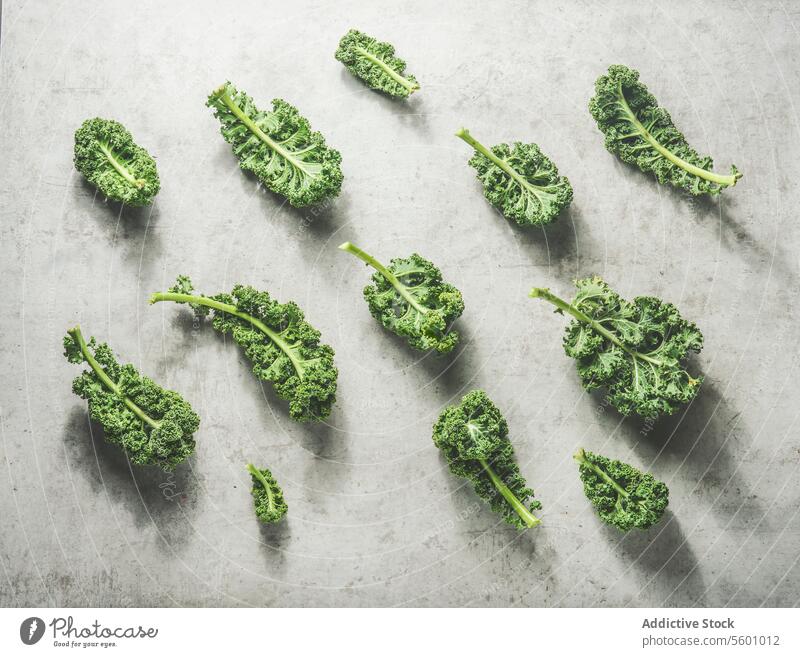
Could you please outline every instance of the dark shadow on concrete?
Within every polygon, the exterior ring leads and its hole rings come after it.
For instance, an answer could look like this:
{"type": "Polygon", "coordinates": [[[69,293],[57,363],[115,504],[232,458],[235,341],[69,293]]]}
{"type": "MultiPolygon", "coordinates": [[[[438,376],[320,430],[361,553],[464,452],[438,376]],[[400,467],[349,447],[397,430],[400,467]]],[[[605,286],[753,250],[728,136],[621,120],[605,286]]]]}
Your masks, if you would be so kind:
{"type": "Polygon", "coordinates": [[[107,496],[118,515],[131,514],[137,527],[142,528],[153,525],[158,529],[161,539],[160,546],[167,552],[179,551],[190,529],[191,519],[195,514],[200,490],[193,468],[194,455],[175,469],[174,473],[168,473],[155,466],[136,466],[131,464],[122,449],[106,441],[102,426],[89,420],[85,405],[79,403],[70,411],[62,438],[71,470],[80,473],[90,484],[95,493],[107,496]]]}
{"type": "Polygon", "coordinates": [[[260,526],[259,530],[261,538],[261,544],[265,566],[271,574],[277,574],[285,571],[287,564],[287,556],[285,550],[290,543],[292,534],[291,530],[290,521],[288,516],[275,523],[267,524],[259,522],[260,526]]]}
{"type": "Polygon", "coordinates": [[[643,459],[654,457],[661,450],[675,457],[686,458],[680,471],[688,471],[698,480],[694,491],[712,503],[712,512],[727,516],[736,513],[746,499],[749,513],[761,514],[760,505],[750,493],[749,485],[738,470],[740,463],[732,454],[744,449],[734,450],[733,446],[742,442],[750,443],[747,428],[741,424],[741,413],[731,406],[714,381],[707,378],[703,382],[697,396],[685,409],[670,417],[662,419],[650,429],[639,420],[628,419],[625,424],[635,423],[637,441],[633,448],[642,454],[643,459]]]}
{"type": "Polygon", "coordinates": [[[720,239],[726,250],[742,258],[755,269],[758,270],[770,265],[786,280],[793,280],[798,277],[794,267],[794,254],[787,257],[779,242],[773,245],[766,245],[759,242],[746,226],[737,217],[740,204],[735,191],[729,190],[724,199],[710,197],[706,195],[701,197],[689,197],[688,204],[696,224],[716,230],[717,225],[721,224],[720,239]]]}
{"type": "Polygon", "coordinates": [[[441,354],[433,350],[422,352],[409,345],[406,339],[388,330],[375,320],[375,330],[380,332],[382,343],[381,348],[387,351],[398,352],[397,358],[399,362],[406,361],[409,367],[422,367],[426,373],[426,379],[430,385],[431,389],[442,388],[448,396],[467,386],[471,380],[470,372],[474,369],[470,360],[472,352],[470,345],[474,340],[466,322],[460,318],[453,323],[453,329],[459,333],[460,339],[454,350],[446,354],[441,354]]]}
{"type": "Polygon", "coordinates": [[[430,128],[423,104],[424,99],[420,90],[405,98],[396,98],[371,89],[359,79],[349,72],[346,68],[342,67],[340,76],[343,83],[353,95],[359,96],[359,100],[365,104],[385,110],[397,117],[400,121],[419,131],[423,136],[429,134],[430,128]]]}
{"type": "Polygon", "coordinates": [[[86,213],[97,220],[95,222],[102,232],[106,245],[115,250],[119,250],[119,259],[138,274],[155,265],[160,261],[159,257],[163,250],[160,233],[157,228],[161,216],[157,197],[152,205],[141,207],[128,206],[118,202],[104,199],[101,192],[81,177],[83,191],[79,194],[82,198],[81,203],[88,205],[86,213]],[[147,257],[141,257],[145,250],[147,257]]]}
{"type": "Polygon", "coordinates": [[[90,203],[92,208],[101,208],[109,220],[108,225],[115,231],[118,218],[123,232],[122,238],[127,238],[129,233],[142,233],[147,229],[148,224],[153,225],[159,218],[160,214],[157,195],[151,205],[141,207],[126,205],[120,202],[105,198],[98,189],[81,176],[81,185],[84,195],[93,199],[90,203]]]}
{"type": "Polygon", "coordinates": [[[662,606],[690,606],[694,604],[703,605],[703,598],[705,587],[698,568],[698,561],[679,523],[669,508],[660,522],[646,531],[630,530],[620,542],[618,530],[607,526],[603,529],[611,541],[619,541],[619,547],[627,562],[646,573],[648,580],[644,587],[638,590],[638,600],[647,601],[654,599],[654,595],[645,592],[654,585],[659,590],[658,599],[662,606]]]}
{"type": "Polygon", "coordinates": [[[473,339],[460,331],[462,338],[458,345],[450,354],[442,355],[434,353],[429,353],[421,363],[431,384],[437,389],[439,389],[449,398],[458,393],[465,393],[477,376],[473,373],[477,370],[471,360],[472,356],[471,345],[473,339]]]}
{"type": "Polygon", "coordinates": [[[322,422],[312,423],[306,423],[298,426],[299,440],[300,446],[318,458],[331,461],[346,461],[349,450],[347,439],[348,434],[341,416],[334,408],[331,416],[322,422]]]}
{"type": "Polygon", "coordinates": [[[514,221],[506,219],[498,209],[496,212],[498,219],[506,222],[514,230],[517,240],[524,248],[542,252],[548,258],[548,263],[560,271],[563,263],[576,268],[575,258],[579,252],[578,241],[583,221],[582,210],[573,203],[561,213],[559,217],[552,223],[543,227],[521,226],[514,221]]]}
{"type": "MultiPolygon", "coordinates": [[[[348,193],[344,191],[335,197],[326,199],[317,204],[300,208],[293,207],[287,201],[274,209],[274,216],[283,214],[288,223],[287,239],[300,240],[307,235],[318,240],[326,239],[349,222],[348,209],[350,203],[348,193]]],[[[262,189],[261,197],[266,199],[266,194],[275,195],[262,189]]]]}
{"type": "MultiPolygon", "coordinates": [[[[347,453],[346,432],[342,427],[343,422],[334,403],[331,416],[324,421],[299,423],[290,418],[289,413],[288,402],[277,395],[271,382],[261,380],[252,374],[252,364],[242,349],[230,335],[224,335],[212,328],[210,320],[201,321],[200,332],[213,333],[215,339],[224,343],[227,348],[236,349],[242,367],[246,368],[248,376],[242,378],[243,394],[249,393],[260,398],[267,403],[258,404],[263,420],[261,426],[268,427],[273,425],[276,421],[287,426],[294,425],[298,428],[299,432],[292,431],[291,436],[299,435],[301,439],[299,443],[302,448],[321,458],[339,460],[344,460],[347,453]],[[280,417],[274,418],[277,413],[280,417]]],[[[188,341],[196,330],[193,312],[185,305],[179,305],[180,311],[176,313],[170,323],[185,334],[188,341]]],[[[170,366],[180,365],[184,360],[171,361],[170,366]]]]}

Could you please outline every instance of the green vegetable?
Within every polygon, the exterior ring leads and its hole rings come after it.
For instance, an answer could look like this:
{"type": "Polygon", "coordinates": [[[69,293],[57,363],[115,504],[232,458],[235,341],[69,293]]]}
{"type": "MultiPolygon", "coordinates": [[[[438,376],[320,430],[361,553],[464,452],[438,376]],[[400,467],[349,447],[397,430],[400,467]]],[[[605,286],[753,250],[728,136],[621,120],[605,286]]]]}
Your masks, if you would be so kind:
{"type": "Polygon", "coordinates": [[[643,473],[630,465],[579,449],[574,458],[579,463],[580,477],[584,486],[584,493],[594,506],[604,522],[624,532],[633,528],[646,529],[657,523],[662,516],[668,504],[669,488],[648,473],[643,473]]]}
{"type": "Polygon", "coordinates": [[[458,344],[459,336],[455,330],[447,330],[465,309],[461,294],[453,285],[443,282],[441,272],[429,261],[415,253],[405,259],[392,259],[388,268],[348,241],[338,247],[356,256],[376,270],[372,277],[373,284],[365,287],[363,292],[371,313],[385,328],[406,340],[413,348],[424,351],[434,349],[441,353],[449,352],[458,344]]]}
{"type": "Polygon", "coordinates": [[[717,195],[725,188],[733,186],[743,176],[734,165],[728,175],[712,173],[713,161],[710,156],[702,156],[689,146],[683,134],[675,127],[668,112],[659,106],[656,99],[639,80],[639,72],[620,65],[611,65],[607,74],[599,77],[595,84],[595,96],[590,100],[589,109],[599,128],[605,134],[605,147],[626,162],[638,166],[643,172],[652,172],[660,183],[669,183],[695,196],[704,194],[717,195]]]}
{"type": "Polygon", "coordinates": [[[254,499],[255,512],[260,521],[266,524],[278,522],[287,513],[288,507],[284,499],[282,491],[269,469],[259,469],[249,463],[246,468],[251,475],[252,481],[251,493],[254,499]]]}
{"type": "Polygon", "coordinates": [[[352,28],[341,40],[335,54],[336,59],[343,63],[351,73],[363,80],[370,88],[395,97],[405,98],[420,88],[415,76],[405,73],[406,62],[394,55],[394,48],[390,43],[382,42],[352,28]]]}
{"type": "Polygon", "coordinates": [[[146,150],[135,144],[131,135],[123,125],[116,121],[99,118],[85,120],[75,134],[74,163],[76,168],[83,175],[109,199],[122,202],[132,206],[142,206],[150,204],[161,187],[155,161],[146,150]]]}
{"type": "Polygon", "coordinates": [[[322,420],[328,417],[335,399],[338,372],[334,364],[334,351],[330,346],[320,343],[320,333],[305,321],[303,313],[294,302],[281,304],[271,298],[267,292],[261,292],[249,286],[235,285],[230,295],[224,293],[211,297],[193,294],[192,283],[187,276],[179,276],[176,284],[166,293],[156,293],[151,296],[150,303],[165,301],[190,304],[199,319],[213,312],[212,326],[222,334],[231,334],[253,364],[253,372],[259,379],[270,381],[279,397],[288,401],[290,415],[295,421],[322,420]]]}
{"type": "Polygon", "coordinates": [[[511,146],[507,144],[499,144],[489,149],[474,139],[466,129],[461,128],[455,134],[476,151],[468,163],[479,172],[477,177],[483,184],[485,198],[509,219],[522,226],[541,226],[553,222],[561,211],[572,202],[573,190],[568,178],[559,175],[556,165],[533,143],[514,142],[511,146]]]}
{"type": "Polygon", "coordinates": [[[166,471],[171,471],[195,451],[195,442],[193,435],[199,427],[200,419],[187,402],[177,393],[160,387],[150,379],[139,374],[132,364],[119,365],[107,343],[97,344],[92,337],[87,345],[78,326],[69,330],[64,339],[65,356],[70,363],[87,363],[90,368],[73,380],[73,393],[87,400],[90,418],[103,426],[107,441],[124,449],[132,462],[138,465],[158,465],[166,471]]]}
{"type": "Polygon", "coordinates": [[[533,499],[534,491],[527,486],[515,461],[513,448],[508,438],[508,426],[500,411],[482,390],[473,390],[464,397],[459,405],[450,406],[444,410],[433,429],[433,442],[443,453],[453,474],[468,479],[473,485],[477,494],[491,505],[492,510],[502,515],[508,523],[522,529],[537,526],[541,521],[531,512],[541,508],[541,503],[533,499]]]}
{"type": "Polygon", "coordinates": [[[237,90],[229,81],[210,94],[206,104],[213,109],[221,124],[221,134],[232,147],[234,154],[240,159],[240,167],[255,174],[268,189],[285,197],[293,207],[304,207],[339,195],[343,179],[340,152],[326,146],[324,137],[318,132],[312,132],[309,122],[293,106],[281,99],[273,99],[271,112],[260,111],[246,93],[237,90]]]}
{"type": "Polygon", "coordinates": [[[700,352],[704,338],[696,326],[682,318],[675,306],[654,297],[636,297],[632,303],[621,298],[599,277],[576,280],[577,293],[571,304],[557,297],[545,288],[534,288],[529,296],[544,299],[555,305],[558,313],[567,312],[574,318],[566,330],[563,342],[566,354],[576,360],[577,369],[585,389],[592,390],[603,386],[608,389],[608,401],[624,415],[635,413],[643,417],[655,419],[664,414],[671,414],[682,404],[694,399],[703,377],[694,378],[684,369],[683,362],[690,351],[700,352]]]}

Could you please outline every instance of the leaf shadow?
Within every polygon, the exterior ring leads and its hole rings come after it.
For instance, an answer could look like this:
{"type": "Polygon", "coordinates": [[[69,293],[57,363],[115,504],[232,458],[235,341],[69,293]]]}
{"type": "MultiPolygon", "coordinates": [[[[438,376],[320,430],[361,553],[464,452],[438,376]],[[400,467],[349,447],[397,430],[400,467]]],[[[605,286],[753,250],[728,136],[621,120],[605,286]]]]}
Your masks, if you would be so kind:
{"type": "Polygon", "coordinates": [[[172,552],[184,546],[192,520],[197,512],[197,503],[201,489],[193,468],[195,456],[191,457],[170,474],[154,466],[136,466],[131,464],[123,450],[106,441],[102,426],[89,419],[86,406],[76,406],[69,411],[62,439],[71,471],[80,473],[89,483],[96,495],[105,495],[114,507],[114,515],[129,515],[138,529],[155,526],[161,539],[159,545],[165,552],[172,552]]]}
{"type": "Polygon", "coordinates": [[[285,572],[287,565],[287,558],[286,549],[292,538],[290,519],[286,517],[276,523],[266,524],[256,520],[259,524],[260,543],[262,550],[265,564],[272,574],[285,572]]]}
{"type": "Polygon", "coordinates": [[[392,362],[406,362],[408,367],[421,367],[425,372],[425,386],[434,385],[450,397],[457,391],[464,390],[475,377],[471,373],[474,368],[471,359],[474,350],[469,348],[474,339],[467,323],[460,318],[454,321],[452,328],[459,333],[460,339],[455,348],[447,354],[441,354],[432,349],[423,352],[411,346],[406,339],[385,328],[375,321],[376,329],[380,331],[382,340],[389,346],[385,349],[392,352],[392,362]]]}
{"type": "MultiPolygon", "coordinates": [[[[662,419],[654,425],[629,417],[623,424],[637,426],[636,438],[632,446],[644,461],[654,461],[663,452],[674,460],[680,459],[680,471],[689,473],[698,480],[693,492],[710,499],[711,507],[715,513],[732,517],[745,505],[749,513],[760,514],[760,502],[751,494],[750,487],[739,470],[740,460],[733,452],[737,444],[750,441],[747,437],[749,430],[741,424],[741,413],[733,408],[713,380],[706,376],[695,399],[675,415],[662,419]]],[[[628,440],[634,440],[626,431],[628,440]]]]}
{"type": "Polygon", "coordinates": [[[572,268],[577,268],[576,258],[579,252],[579,241],[580,228],[583,223],[583,217],[581,208],[572,203],[555,221],[548,225],[539,227],[523,226],[507,219],[497,210],[498,215],[511,227],[519,243],[527,249],[534,249],[543,253],[547,258],[547,264],[556,266],[557,270],[561,270],[563,264],[571,264],[572,268]]]}
{"type": "Polygon", "coordinates": [[[102,232],[106,244],[112,248],[120,244],[125,247],[122,257],[123,260],[130,260],[137,272],[158,261],[158,256],[163,250],[159,231],[156,229],[160,220],[160,210],[157,197],[152,206],[136,207],[103,198],[100,192],[86,180],[82,179],[83,196],[91,197],[91,214],[99,215],[95,224],[102,232]],[[141,257],[146,246],[148,257],[141,257]]]}
{"type": "Polygon", "coordinates": [[[753,234],[748,227],[737,218],[738,210],[742,207],[740,195],[732,194],[724,199],[720,197],[712,198],[706,195],[701,197],[689,197],[689,207],[695,223],[706,229],[720,225],[719,238],[727,250],[742,257],[756,270],[762,269],[766,264],[775,267],[783,276],[793,279],[797,277],[792,264],[794,255],[787,257],[779,241],[772,247],[762,244],[753,234]],[[708,219],[715,219],[712,224],[708,219]]]}
{"type": "Polygon", "coordinates": [[[617,541],[619,549],[629,563],[650,576],[649,581],[637,591],[636,601],[640,600],[648,606],[652,606],[653,594],[646,595],[646,591],[652,587],[657,589],[662,598],[659,606],[688,606],[695,604],[702,605],[705,588],[696,557],[680,524],[670,509],[667,509],[660,523],[645,531],[633,530],[629,532],[620,540],[618,530],[606,525],[603,530],[610,541],[617,541]],[[676,595],[674,605],[669,605],[668,601],[676,595]]]}
{"type": "Polygon", "coordinates": [[[340,73],[340,77],[350,93],[355,96],[359,97],[359,101],[369,102],[372,107],[379,107],[383,109],[387,109],[402,122],[408,124],[411,128],[420,131],[423,136],[430,133],[430,127],[427,114],[421,106],[423,102],[422,91],[418,91],[405,98],[394,97],[372,89],[343,67],[340,73]]]}
{"type": "MultiPolygon", "coordinates": [[[[237,349],[238,360],[247,371],[247,375],[236,385],[242,385],[255,397],[259,397],[266,402],[255,405],[262,419],[260,426],[273,426],[276,422],[292,427],[291,435],[297,438],[301,447],[321,458],[343,458],[347,451],[346,443],[339,439],[347,433],[342,427],[341,416],[334,403],[330,417],[320,422],[296,422],[289,417],[288,402],[277,395],[271,383],[257,378],[252,372],[252,365],[241,346],[229,335],[224,335],[217,331],[206,320],[201,323],[201,329],[214,334],[207,339],[214,339],[228,347],[237,349]]],[[[171,325],[189,336],[193,336],[196,329],[194,315],[189,308],[181,307],[179,312],[171,319],[171,325]]],[[[173,365],[179,366],[183,361],[183,357],[175,356],[173,365]]]]}
{"type": "MultiPolygon", "coordinates": [[[[306,235],[316,239],[328,238],[350,222],[348,211],[350,200],[348,194],[344,192],[334,197],[327,198],[317,204],[300,208],[292,206],[287,202],[280,205],[274,212],[275,217],[284,213],[289,219],[286,238],[294,241],[300,240],[306,235]]],[[[265,198],[264,193],[261,198],[265,198]]]]}

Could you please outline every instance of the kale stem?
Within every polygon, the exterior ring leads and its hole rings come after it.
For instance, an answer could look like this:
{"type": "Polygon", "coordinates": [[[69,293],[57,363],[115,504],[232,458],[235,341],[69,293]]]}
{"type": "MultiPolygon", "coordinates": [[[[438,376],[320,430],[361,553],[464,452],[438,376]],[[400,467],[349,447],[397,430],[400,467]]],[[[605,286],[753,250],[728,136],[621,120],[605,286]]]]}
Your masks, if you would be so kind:
{"type": "Polygon", "coordinates": [[[419,84],[412,82],[396,72],[382,60],[376,57],[371,53],[365,49],[359,46],[355,46],[355,51],[367,59],[372,63],[380,68],[395,81],[406,89],[410,94],[419,89],[420,88],[419,84]]]}
{"type": "Polygon", "coordinates": [[[235,316],[248,322],[264,333],[288,357],[300,379],[303,379],[305,367],[298,359],[291,346],[277,333],[271,329],[259,319],[238,310],[236,306],[218,301],[209,297],[179,293],[169,292],[165,293],[154,293],[150,298],[151,305],[163,301],[168,301],[201,305],[235,316]]]}
{"type": "Polygon", "coordinates": [[[623,488],[603,470],[601,469],[587,458],[585,450],[581,447],[573,457],[579,464],[587,466],[591,469],[607,483],[611,485],[620,495],[626,498],[629,498],[629,493],[623,488]]]}
{"type": "Polygon", "coordinates": [[[620,341],[619,338],[597,321],[593,319],[571,304],[561,299],[555,295],[547,288],[533,288],[529,295],[532,298],[543,298],[556,306],[559,310],[567,312],[578,320],[588,325],[598,333],[622,349],[633,357],[641,359],[657,366],[661,366],[662,362],[630,348],[620,341]]]}
{"type": "Polygon", "coordinates": [[[132,401],[122,393],[119,387],[108,375],[89,349],[83,337],[79,325],[67,331],[79,347],[86,361],[109,390],[122,399],[125,405],[139,418],[154,428],[160,427],[160,422],[150,417],[132,401]]]}
{"type": "Polygon", "coordinates": [[[630,107],[624,95],[621,80],[618,84],[618,93],[621,105],[629,120],[644,139],[659,153],[670,161],[691,174],[723,186],[734,186],[743,175],[739,172],[728,175],[721,175],[698,167],[680,158],[658,142],[644,125],[638,119],[630,107]]]}
{"type": "Polygon", "coordinates": [[[532,184],[511,167],[506,161],[496,155],[473,137],[471,135],[467,129],[462,127],[455,134],[474,149],[486,157],[521,186],[531,191],[539,202],[541,203],[538,193],[539,191],[547,188],[532,184]]]}
{"type": "Polygon", "coordinates": [[[349,242],[344,242],[338,248],[354,255],[370,266],[377,270],[397,291],[413,308],[423,315],[429,313],[428,309],[420,305],[403,284],[400,283],[396,276],[381,263],[373,257],[361,249],[349,242]]]}
{"type": "MultiPolygon", "coordinates": [[[[584,465],[588,467],[592,470],[607,483],[613,487],[617,491],[619,495],[617,504],[619,504],[620,497],[627,499],[631,496],[619,483],[598,466],[587,458],[584,448],[580,448],[573,457],[580,465],[584,465]]],[[[638,505],[644,508],[646,506],[643,500],[635,500],[638,505]]]]}
{"type": "Polygon", "coordinates": [[[98,142],[98,146],[114,169],[128,182],[132,185],[140,189],[146,184],[145,180],[135,178],[127,168],[118,159],[112,149],[102,142],[98,142]]]}
{"type": "Polygon", "coordinates": [[[484,470],[490,478],[493,484],[505,499],[512,507],[527,526],[531,528],[541,523],[541,520],[534,516],[529,509],[525,507],[494,471],[485,459],[478,459],[484,470]]]}
{"type": "Polygon", "coordinates": [[[293,153],[289,152],[262,130],[234,101],[228,92],[228,85],[224,84],[213,93],[245,127],[268,147],[280,155],[288,161],[297,169],[301,170],[311,177],[315,177],[313,173],[303,166],[304,163],[296,158],[293,153]]]}
{"type": "Polygon", "coordinates": [[[246,465],[246,467],[249,473],[259,481],[265,490],[268,497],[270,507],[274,509],[274,495],[271,487],[259,469],[255,467],[252,463],[246,465]]]}

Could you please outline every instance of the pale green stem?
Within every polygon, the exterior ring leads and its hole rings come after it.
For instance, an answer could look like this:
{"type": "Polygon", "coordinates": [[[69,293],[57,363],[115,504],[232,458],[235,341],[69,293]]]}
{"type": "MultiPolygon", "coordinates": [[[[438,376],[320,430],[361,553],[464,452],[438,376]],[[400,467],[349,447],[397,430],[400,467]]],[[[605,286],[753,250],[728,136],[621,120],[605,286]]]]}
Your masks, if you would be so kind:
{"type": "Polygon", "coordinates": [[[633,124],[647,142],[658,152],[670,161],[692,174],[709,181],[725,186],[733,186],[743,176],[739,171],[735,174],[723,175],[711,172],[691,164],[680,158],[659,143],[641,123],[630,108],[624,95],[620,81],[618,84],[618,94],[621,99],[624,110],[633,124]]]}
{"type": "Polygon", "coordinates": [[[355,49],[358,53],[380,68],[395,81],[409,91],[409,93],[412,93],[420,88],[419,84],[413,82],[400,75],[384,62],[370,53],[370,52],[360,46],[356,46],[355,49]]]}
{"type": "Polygon", "coordinates": [[[496,155],[489,149],[472,137],[468,130],[464,128],[460,128],[455,134],[474,149],[482,154],[520,185],[528,189],[539,198],[537,192],[545,188],[531,183],[516,171],[504,160],[496,155]]]}
{"type": "Polygon", "coordinates": [[[138,188],[142,188],[146,184],[145,180],[135,178],[130,172],[117,158],[113,151],[102,142],[98,142],[100,149],[106,157],[106,158],[115,170],[128,182],[138,188]]]}
{"type": "Polygon", "coordinates": [[[170,292],[166,293],[154,293],[149,300],[151,304],[163,301],[198,304],[226,313],[233,315],[250,323],[261,331],[286,354],[298,375],[302,380],[304,371],[304,365],[298,361],[290,345],[278,334],[258,319],[238,310],[235,306],[202,296],[170,292]]]}
{"type": "Polygon", "coordinates": [[[548,301],[561,310],[567,312],[580,321],[587,324],[594,330],[635,358],[639,358],[659,367],[663,364],[658,360],[634,350],[625,345],[610,331],[604,327],[598,322],[587,315],[571,304],[561,299],[552,293],[546,288],[533,288],[529,296],[532,298],[542,298],[548,301]]]}
{"type": "Polygon", "coordinates": [[[623,488],[603,470],[590,461],[589,461],[583,448],[580,448],[573,457],[579,464],[587,466],[591,469],[607,483],[611,485],[619,494],[626,498],[629,498],[629,493],[623,488]]]}
{"type": "Polygon", "coordinates": [[[531,528],[541,523],[541,520],[534,516],[527,507],[524,506],[520,501],[499,477],[485,459],[478,459],[484,470],[490,478],[494,485],[504,498],[512,507],[527,526],[531,528]]]}
{"type": "Polygon", "coordinates": [[[315,174],[303,166],[304,162],[294,157],[294,154],[287,150],[263,131],[253,121],[232,99],[227,90],[227,86],[223,84],[214,94],[234,115],[241,122],[259,139],[271,149],[279,154],[288,161],[296,168],[302,170],[312,177],[315,174]]]}
{"type": "MultiPolygon", "coordinates": [[[[588,460],[584,449],[580,448],[573,457],[579,464],[587,466],[597,474],[602,479],[616,490],[619,495],[627,499],[631,496],[621,485],[595,464],[588,460]]],[[[636,500],[637,504],[644,507],[644,502],[641,500],[636,500]]]]}
{"type": "Polygon", "coordinates": [[[109,390],[122,399],[123,403],[139,418],[154,428],[160,427],[160,422],[150,417],[132,401],[122,393],[119,387],[107,374],[101,365],[90,351],[83,337],[79,327],[75,327],[67,331],[79,347],[86,361],[104,384],[109,390]]]}
{"type": "Polygon", "coordinates": [[[267,494],[270,508],[274,508],[274,495],[271,487],[259,469],[252,464],[247,464],[247,471],[261,483],[267,494]]]}
{"type": "Polygon", "coordinates": [[[383,265],[373,257],[361,249],[349,242],[345,242],[337,248],[350,253],[375,269],[386,278],[386,279],[408,303],[420,313],[425,315],[430,310],[420,305],[417,301],[399,281],[396,276],[383,265]]]}

